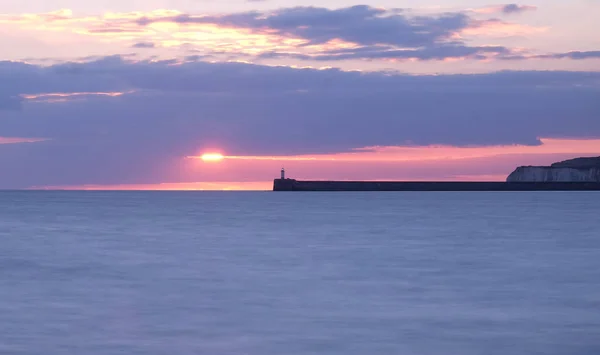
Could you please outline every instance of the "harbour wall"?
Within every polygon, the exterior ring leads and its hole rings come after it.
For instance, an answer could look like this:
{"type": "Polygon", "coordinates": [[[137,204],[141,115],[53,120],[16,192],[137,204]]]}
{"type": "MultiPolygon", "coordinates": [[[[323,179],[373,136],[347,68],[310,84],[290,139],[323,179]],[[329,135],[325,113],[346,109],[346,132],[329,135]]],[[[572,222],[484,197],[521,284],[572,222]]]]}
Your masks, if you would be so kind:
{"type": "Polygon", "coordinates": [[[445,182],[431,181],[427,182],[415,181],[306,181],[291,179],[274,179],[273,191],[600,191],[600,182],[445,182]]]}

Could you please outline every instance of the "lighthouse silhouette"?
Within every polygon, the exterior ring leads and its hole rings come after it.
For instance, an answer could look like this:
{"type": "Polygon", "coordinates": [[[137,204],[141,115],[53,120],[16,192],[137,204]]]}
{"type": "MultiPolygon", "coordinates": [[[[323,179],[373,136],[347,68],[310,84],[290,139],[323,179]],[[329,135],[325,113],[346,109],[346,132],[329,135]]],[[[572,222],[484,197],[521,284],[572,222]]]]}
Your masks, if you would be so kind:
{"type": "Polygon", "coordinates": [[[284,180],[285,178],[285,170],[282,166],[281,173],[281,180],[284,180]]]}

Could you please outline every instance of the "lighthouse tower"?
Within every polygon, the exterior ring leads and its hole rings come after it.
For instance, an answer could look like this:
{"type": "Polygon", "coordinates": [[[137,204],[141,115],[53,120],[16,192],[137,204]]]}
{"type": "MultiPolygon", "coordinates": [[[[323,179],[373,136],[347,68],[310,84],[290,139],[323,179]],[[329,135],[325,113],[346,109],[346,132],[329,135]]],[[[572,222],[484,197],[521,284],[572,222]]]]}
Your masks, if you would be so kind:
{"type": "Polygon", "coordinates": [[[283,167],[281,170],[281,180],[284,180],[285,178],[285,171],[283,167]]]}

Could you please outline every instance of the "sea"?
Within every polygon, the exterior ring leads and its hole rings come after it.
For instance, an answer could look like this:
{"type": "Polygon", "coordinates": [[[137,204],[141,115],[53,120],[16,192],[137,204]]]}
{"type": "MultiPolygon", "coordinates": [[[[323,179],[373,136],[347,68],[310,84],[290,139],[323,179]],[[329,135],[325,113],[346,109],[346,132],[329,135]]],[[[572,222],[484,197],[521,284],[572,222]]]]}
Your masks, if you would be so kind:
{"type": "Polygon", "coordinates": [[[535,355],[542,354],[587,355],[600,354],[600,192],[412,192],[198,192],[0,191],[0,354],[155,355],[309,355],[535,355]]]}

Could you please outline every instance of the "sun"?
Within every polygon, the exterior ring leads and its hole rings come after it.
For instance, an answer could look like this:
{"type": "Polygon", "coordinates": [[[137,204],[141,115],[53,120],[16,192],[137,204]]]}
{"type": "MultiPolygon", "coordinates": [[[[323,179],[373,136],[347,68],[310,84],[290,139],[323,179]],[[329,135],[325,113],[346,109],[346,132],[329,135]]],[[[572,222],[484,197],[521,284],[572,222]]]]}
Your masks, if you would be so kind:
{"type": "Polygon", "coordinates": [[[217,153],[206,153],[201,156],[201,159],[206,162],[218,162],[223,160],[224,158],[225,157],[221,154],[217,153]]]}

